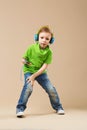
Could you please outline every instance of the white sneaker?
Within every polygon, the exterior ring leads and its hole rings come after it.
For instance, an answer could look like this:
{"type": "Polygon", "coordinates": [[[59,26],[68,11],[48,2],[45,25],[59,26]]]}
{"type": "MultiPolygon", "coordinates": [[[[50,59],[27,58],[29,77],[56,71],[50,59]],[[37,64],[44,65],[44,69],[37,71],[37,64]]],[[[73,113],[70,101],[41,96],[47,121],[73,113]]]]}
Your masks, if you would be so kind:
{"type": "Polygon", "coordinates": [[[65,113],[63,109],[60,109],[56,112],[60,115],[64,115],[65,113]]]}
{"type": "Polygon", "coordinates": [[[16,114],[18,118],[19,117],[23,117],[24,116],[24,112],[21,111],[16,114]]]}

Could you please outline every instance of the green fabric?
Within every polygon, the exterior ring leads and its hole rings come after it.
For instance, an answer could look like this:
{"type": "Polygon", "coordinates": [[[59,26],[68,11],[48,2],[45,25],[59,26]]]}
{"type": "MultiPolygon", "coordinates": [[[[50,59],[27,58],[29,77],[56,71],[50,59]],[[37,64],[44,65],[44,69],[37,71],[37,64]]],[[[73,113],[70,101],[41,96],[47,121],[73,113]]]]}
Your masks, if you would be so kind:
{"type": "Polygon", "coordinates": [[[23,68],[24,73],[29,72],[34,73],[38,71],[44,63],[50,64],[52,61],[52,52],[50,48],[49,47],[48,45],[45,49],[41,49],[39,46],[39,43],[35,43],[30,46],[28,48],[25,53],[24,52],[23,58],[27,59],[27,61],[28,61],[32,64],[30,65],[24,65],[23,68]]]}

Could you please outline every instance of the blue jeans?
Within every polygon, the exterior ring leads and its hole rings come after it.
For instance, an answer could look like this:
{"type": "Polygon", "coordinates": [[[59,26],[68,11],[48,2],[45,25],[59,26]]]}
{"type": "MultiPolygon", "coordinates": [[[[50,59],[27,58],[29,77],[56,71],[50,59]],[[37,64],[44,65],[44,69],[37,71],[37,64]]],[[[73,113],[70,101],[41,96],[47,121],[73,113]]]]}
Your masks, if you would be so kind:
{"type": "MultiPolygon", "coordinates": [[[[37,77],[36,78],[35,80],[39,83],[46,92],[48,94],[50,101],[51,104],[54,110],[55,108],[56,112],[58,109],[62,107],[61,102],[60,104],[60,100],[57,92],[55,88],[51,83],[46,73],[44,73],[42,74],[37,77]]],[[[33,74],[31,73],[27,72],[29,73],[24,74],[24,79],[25,83],[24,81],[24,86],[21,93],[18,103],[16,107],[16,112],[20,111],[24,111],[26,108],[27,102],[31,94],[32,94],[33,88],[30,83],[27,83],[26,79],[33,74]]]]}

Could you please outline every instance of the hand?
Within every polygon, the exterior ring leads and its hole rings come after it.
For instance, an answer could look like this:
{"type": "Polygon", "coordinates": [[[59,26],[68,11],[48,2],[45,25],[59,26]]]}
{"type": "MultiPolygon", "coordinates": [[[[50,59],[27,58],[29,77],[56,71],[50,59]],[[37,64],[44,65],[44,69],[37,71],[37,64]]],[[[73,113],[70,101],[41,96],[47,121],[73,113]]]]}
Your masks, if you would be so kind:
{"type": "Polygon", "coordinates": [[[32,64],[32,63],[28,61],[24,58],[22,58],[22,63],[28,65],[28,66],[32,64]]]}
{"type": "Polygon", "coordinates": [[[30,62],[26,62],[26,63],[29,67],[32,63],[30,62]]]}
{"type": "Polygon", "coordinates": [[[32,75],[28,77],[26,81],[28,82],[26,83],[31,83],[31,86],[35,86],[34,85],[35,78],[34,75],[32,75]]]}

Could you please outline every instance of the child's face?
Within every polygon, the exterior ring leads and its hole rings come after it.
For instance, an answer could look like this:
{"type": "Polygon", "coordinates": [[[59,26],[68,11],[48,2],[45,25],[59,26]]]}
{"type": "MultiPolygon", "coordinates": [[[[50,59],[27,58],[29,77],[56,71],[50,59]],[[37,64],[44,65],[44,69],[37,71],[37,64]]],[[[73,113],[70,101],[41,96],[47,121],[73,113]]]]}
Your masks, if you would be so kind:
{"type": "Polygon", "coordinates": [[[47,32],[43,32],[39,33],[39,43],[41,48],[43,49],[47,47],[49,43],[51,38],[51,34],[47,32]]]}

